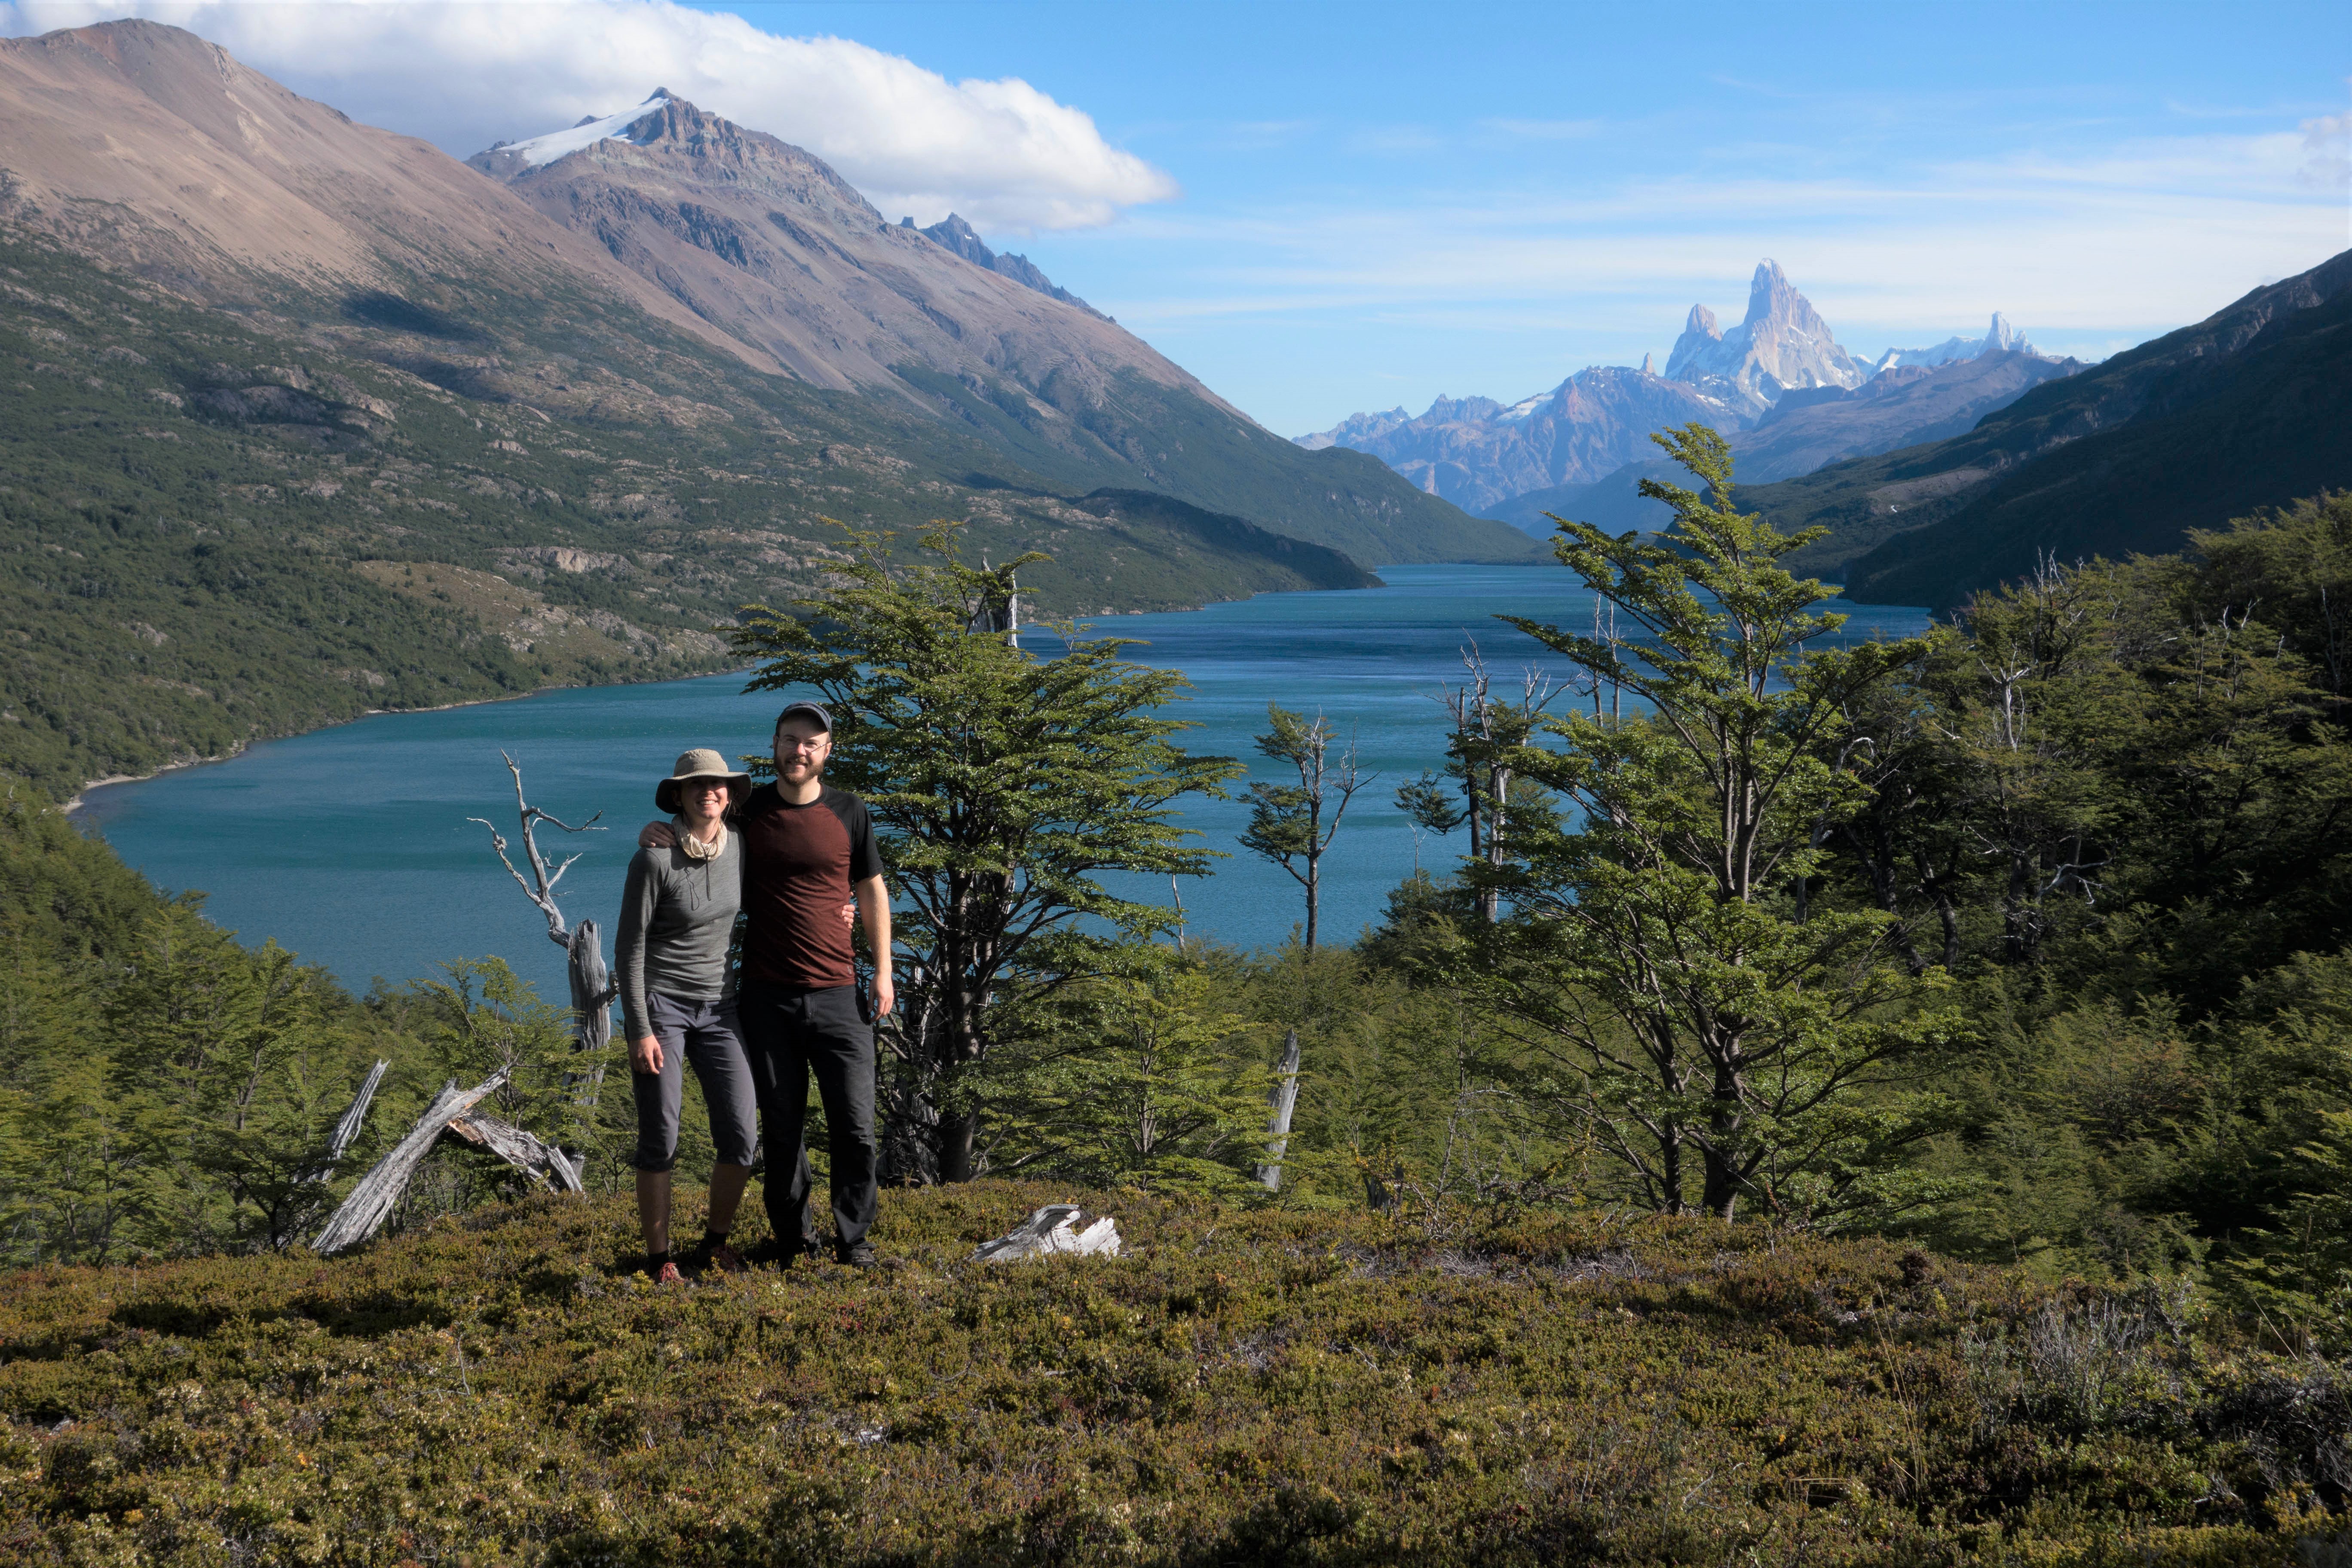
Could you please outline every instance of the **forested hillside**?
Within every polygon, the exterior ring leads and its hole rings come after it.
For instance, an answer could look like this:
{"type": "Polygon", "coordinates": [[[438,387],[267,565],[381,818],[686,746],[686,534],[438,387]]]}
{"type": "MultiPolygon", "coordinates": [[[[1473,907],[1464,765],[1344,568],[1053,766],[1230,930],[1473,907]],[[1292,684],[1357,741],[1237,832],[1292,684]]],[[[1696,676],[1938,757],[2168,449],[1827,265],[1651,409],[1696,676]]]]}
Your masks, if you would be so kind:
{"type": "Polygon", "coordinates": [[[841,535],[825,520],[907,531],[944,514],[967,519],[975,552],[1048,551],[1021,579],[1032,610],[1050,614],[1183,606],[1251,592],[1360,585],[1372,580],[1347,556],[1173,501],[1064,497],[1044,479],[977,477],[999,457],[977,443],[945,442],[925,419],[756,375],[695,343],[604,331],[599,300],[518,301],[498,313],[533,331],[496,343],[457,319],[393,298],[319,306],[324,321],[211,310],[35,243],[0,247],[0,769],[60,791],[381,710],[478,700],[558,684],[657,679],[723,667],[722,626],[747,603],[786,604],[814,587],[841,535]]]}

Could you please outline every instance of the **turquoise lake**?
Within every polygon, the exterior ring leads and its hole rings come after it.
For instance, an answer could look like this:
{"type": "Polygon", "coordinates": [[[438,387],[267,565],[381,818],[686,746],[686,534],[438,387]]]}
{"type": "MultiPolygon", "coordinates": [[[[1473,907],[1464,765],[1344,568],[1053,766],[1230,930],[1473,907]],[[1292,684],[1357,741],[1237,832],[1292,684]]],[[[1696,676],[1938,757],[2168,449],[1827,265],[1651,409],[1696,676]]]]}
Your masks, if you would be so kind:
{"type": "MultiPolygon", "coordinates": [[[[652,815],[652,785],[684,748],[709,744],[732,756],[763,748],[780,696],[742,694],[740,675],[571,690],[442,711],[383,715],[251,749],[232,761],[90,791],[81,818],[162,888],[204,890],[210,917],[254,945],[272,938],[359,989],[427,974],[447,958],[502,955],[551,999],[562,996],[562,954],[493,854],[480,816],[514,839],[514,803],[500,749],[521,763],[531,802],[573,823],[602,811],[613,832],[543,835],[544,849],[582,856],[558,890],[567,915],[611,923],[636,826],[652,815]]],[[[1514,689],[1518,668],[1549,659],[1539,646],[1492,618],[1504,613],[1576,628],[1591,625],[1591,597],[1564,567],[1428,565],[1382,568],[1382,589],[1266,595],[1194,612],[1098,618],[1096,631],[1145,640],[1129,657],[1186,672],[1193,689],[1178,713],[1199,726],[1182,738],[1189,750],[1244,758],[1255,778],[1278,778],[1276,765],[1251,753],[1269,702],[1329,716],[1377,780],[1357,796],[1324,867],[1323,940],[1345,942],[1380,917],[1387,892],[1414,866],[1415,834],[1391,800],[1397,785],[1442,763],[1448,723],[1436,695],[1463,674],[1459,650],[1472,637],[1514,689]]],[[[1233,801],[1199,803],[1185,816],[1207,847],[1231,853],[1216,875],[1184,885],[1188,933],[1249,948],[1280,942],[1304,916],[1301,892],[1287,873],[1237,850],[1246,807],[1233,801]]],[[[1928,624],[1926,610],[1856,605],[1840,640],[1910,636],[1928,624]]],[[[1441,869],[1466,846],[1463,835],[1420,844],[1422,861],[1441,869]]],[[[1165,880],[1134,895],[1169,901],[1165,880]]]]}

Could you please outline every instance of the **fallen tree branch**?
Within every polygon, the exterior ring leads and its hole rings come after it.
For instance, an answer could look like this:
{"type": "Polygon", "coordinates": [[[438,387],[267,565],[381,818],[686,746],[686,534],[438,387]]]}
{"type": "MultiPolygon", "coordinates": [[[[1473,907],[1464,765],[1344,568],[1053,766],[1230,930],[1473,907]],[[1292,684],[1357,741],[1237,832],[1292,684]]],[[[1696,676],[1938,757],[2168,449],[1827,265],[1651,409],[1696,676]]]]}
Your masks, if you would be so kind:
{"type": "Polygon", "coordinates": [[[380,1230],[412,1176],[443,1131],[508,1081],[508,1069],[502,1067],[473,1089],[462,1091],[450,1080],[410,1131],[357,1184],[312,1245],[314,1252],[333,1254],[373,1237],[380,1230]]]}
{"type": "Polygon", "coordinates": [[[350,1106],[336,1124],[322,1159],[304,1173],[301,1179],[310,1182],[325,1182],[359,1135],[373,1097],[389,1067],[388,1060],[378,1059],[357,1091],[350,1106]]]}
{"type": "Polygon", "coordinates": [[[448,1122],[448,1131],[503,1159],[541,1184],[578,1194],[585,1191],[577,1169],[558,1147],[545,1142],[530,1131],[476,1111],[458,1116],[448,1122]]]}
{"type": "Polygon", "coordinates": [[[1057,1204],[1042,1206],[1003,1236],[981,1245],[971,1256],[969,1261],[1003,1262],[1055,1254],[1118,1256],[1122,1247],[1114,1218],[1088,1215],[1076,1204],[1057,1204]]]}

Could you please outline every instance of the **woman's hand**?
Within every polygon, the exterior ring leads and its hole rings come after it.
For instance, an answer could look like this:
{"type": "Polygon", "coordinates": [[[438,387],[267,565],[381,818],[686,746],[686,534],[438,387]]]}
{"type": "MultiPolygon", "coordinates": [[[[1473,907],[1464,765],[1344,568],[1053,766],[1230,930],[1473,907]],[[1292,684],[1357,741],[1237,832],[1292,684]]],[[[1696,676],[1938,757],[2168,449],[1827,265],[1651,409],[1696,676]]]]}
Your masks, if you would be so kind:
{"type": "Polygon", "coordinates": [[[663,1069],[664,1055],[662,1047],[657,1037],[649,1035],[632,1041],[630,1047],[633,1067],[635,1071],[643,1074],[658,1075],[663,1069]]]}

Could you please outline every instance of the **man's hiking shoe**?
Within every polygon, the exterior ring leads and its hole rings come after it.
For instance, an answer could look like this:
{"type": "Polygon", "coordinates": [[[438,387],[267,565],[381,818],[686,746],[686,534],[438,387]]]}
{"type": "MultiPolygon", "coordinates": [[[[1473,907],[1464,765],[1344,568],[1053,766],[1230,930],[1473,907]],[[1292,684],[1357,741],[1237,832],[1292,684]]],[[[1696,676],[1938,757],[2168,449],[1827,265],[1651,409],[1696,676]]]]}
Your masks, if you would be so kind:
{"type": "Polygon", "coordinates": [[[870,1242],[862,1239],[847,1246],[837,1247],[835,1252],[836,1261],[844,1266],[863,1270],[872,1270],[878,1267],[878,1259],[874,1247],[870,1242]]]}
{"type": "Polygon", "coordinates": [[[766,1255],[772,1258],[778,1268],[788,1270],[803,1260],[821,1256],[823,1250],[819,1242],[813,1237],[803,1237],[797,1244],[778,1244],[772,1241],[765,1248],[766,1255]]]}
{"type": "Polygon", "coordinates": [[[654,1282],[656,1286],[683,1283],[683,1277],[675,1261],[670,1260],[664,1262],[654,1277],[654,1282]]]}
{"type": "Polygon", "coordinates": [[[720,1242],[709,1247],[705,1253],[708,1268],[725,1274],[739,1274],[746,1271],[747,1266],[741,1255],[728,1243],[720,1242]]]}

